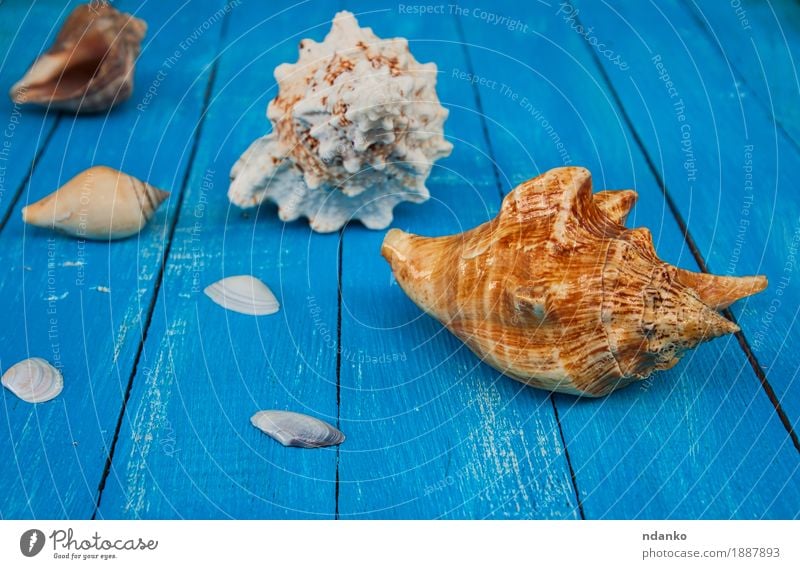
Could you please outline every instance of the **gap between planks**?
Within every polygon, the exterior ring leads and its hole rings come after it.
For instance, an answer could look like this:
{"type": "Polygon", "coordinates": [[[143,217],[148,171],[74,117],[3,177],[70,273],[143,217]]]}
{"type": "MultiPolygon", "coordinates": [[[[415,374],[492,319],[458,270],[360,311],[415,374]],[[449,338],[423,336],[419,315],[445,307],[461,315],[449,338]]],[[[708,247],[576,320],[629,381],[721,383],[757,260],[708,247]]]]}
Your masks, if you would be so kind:
{"type": "MultiPolygon", "coordinates": [[[[623,104],[622,100],[594,50],[589,50],[592,59],[622,116],[655,179],[669,209],[676,221],[683,236],[687,246],[702,272],[709,273],[707,265],[675,203],[671,197],[664,181],[653,160],[623,104]]],[[[797,451],[800,452],[800,440],[781,404],[762,367],[752,349],[743,331],[740,329],[735,336],[749,363],[797,451]]],[[[737,321],[730,309],[726,309],[721,312],[729,319],[738,325],[737,321]]],[[[582,25],[579,19],[576,15],[576,20],[582,25]]]]}
{"type": "MultiPolygon", "coordinates": [[[[96,519],[101,504],[103,491],[110,472],[126,409],[162,282],[165,268],[201,136],[216,75],[219,59],[219,54],[213,61],[203,99],[203,107],[180,190],[175,213],[170,223],[166,243],[154,288],[154,292],[145,315],[142,337],[136,354],[102,476],[98,486],[96,503],[91,518],[96,519]]],[[[656,180],[670,210],[683,234],[688,247],[702,271],[708,272],[706,264],[650,156],[623,106],[620,98],[597,56],[591,51],[592,57],[599,71],[656,180]]],[[[800,451],[800,441],[744,334],[742,331],[735,333],[739,344],[796,448],[800,451]]],[[[48,146],[63,116],[60,112],[45,135],[42,143],[35,153],[27,173],[11,198],[11,203],[0,222],[0,232],[4,228],[32,175],[38,161],[48,146]]],[[[337,339],[338,347],[336,360],[337,390],[337,428],[340,420],[341,382],[341,337],[343,229],[339,233],[338,264],[337,339]]],[[[485,142],[490,156],[498,195],[502,199],[504,195],[479,91],[473,84],[472,88],[485,142]]],[[[585,517],[573,468],[554,398],[550,398],[569,470],[581,519],[585,517]]],[[[461,23],[456,16],[454,20],[468,69],[474,71],[461,23]]],[[[335,500],[335,519],[339,519],[339,451],[337,448],[335,500]]],[[[698,18],[692,2],[691,15],[719,47],[719,42],[705,22],[698,18]]],[[[227,31],[228,19],[227,14],[222,23],[219,45],[223,43],[227,31]]],[[[728,310],[724,310],[724,315],[735,322],[735,316],[728,310]]],[[[786,134],[783,125],[776,119],[775,124],[786,134]]],[[[800,146],[792,137],[786,136],[800,150],[800,146]]],[[[736,76],[746,84],[746,80],[737,71],[736,76]]]]}
{"type": "MultiPolygon", "coordinates": [[[[504,195],[494,150],[489,134],[489,129],[484,112],[479,90],[473,82],[472,89],[475,100],[484,139],[492,166],[493,174],[499,197],[502,203],[504,195]]],[[[548,397],[551,404],[562,444],[573,490],[581,520],[586,518],[578,487],[575,473],[555,400],[555,396],[551,393],[548,397]]],[[[475,76],[475,71],[460,18],[454,14],[453,16],[458,37],[463,51],[468,72],[475,76]]]]}
{"type": "MultiPolygon", "coordinates": [[[[49,131],[45,135],[40,146],[35,152],[26,174],[21,181],[18,187],[10,199],[10,203],[5,213],[0,221],[0,231],[3,230],[14,211],[19,200],[23,195],[25,186],[29,183],[37,163],[40,158],[49,145],[57,127],[61,123],[62,113],[57,113],[56,117],[51,126],[49,131]]],[[[47,120],[45,114],[44,120],[47,120]]]]}
{"type": "MultiPolygon", "coordinates": [[[[735,61],[730,61],[725,55],[725,61],[733,77],[747,87],[750,92],[754,94],[754,97],[757,102],[773,120],[775,126],[789,143],[800,153],[800,141],[795,138],[783,124],[781,120],[776,116],[771,97],[771,93],[768,90],[768,101],[764,101],[758,90],[753,88],[746,75],[737,69],[737,65],[735,61]]],[[[725,51],[717,36],[706,17],[702,14],[702,10],[696,4],[695,0],[689,0],[689,7],[688,12],[700,29],[702,29],[709,39],[718,49],[724,55],[725,51]]],[[[757,49],[755,53],[763,72],[763,63],[757,49]]],[[[739,90],[737,86],[737,96],[739,90]]]]}
{"type": "MultiPolygon", "coordinates": [[[[343,297],[342,293],[343,283],[343,249],[345,225],[338,232],[339,238],[339,242],[337,250],[338,277],[337,290],[337,342],[336,365],[336,405],[337,409],[336,424],[337,429],[340,429],[341,409],[341,382],[342,348],[341,343],[342,333],[342,309],[343,297]]],[[[338,444],[336,448],[335,471],[335,497],[334,520],[340,519],[339,506],[340,484],[340,447],[338,444]]]]}
{"type": "Polygon", "coordinates": [[[166,266],[183,204],[184,198],[191,174],[202,134],[217,73],[222,46],[227,33],[229,13],[226,13],[222,19],[217,54],[212,61],[204,93],[201,111],[189,155],[185,172],[180,186],[175,213],[169,223],[165,245],[157,276],[155,280],[154,289],[143,323],[141,336],[127,384],[122,404],[101,479],[98,485],[96,502],[90,519],[97,519],[106,483],[109,475],[131,392],[150,327],[154,311],[162,285],[166,266]]]}

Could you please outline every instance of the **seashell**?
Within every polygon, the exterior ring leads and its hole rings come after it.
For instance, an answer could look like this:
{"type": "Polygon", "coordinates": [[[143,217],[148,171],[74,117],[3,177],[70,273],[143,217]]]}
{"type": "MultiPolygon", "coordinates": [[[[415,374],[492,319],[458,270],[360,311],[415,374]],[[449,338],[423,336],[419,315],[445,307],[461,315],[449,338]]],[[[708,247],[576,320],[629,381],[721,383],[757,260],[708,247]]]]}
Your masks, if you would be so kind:
{"type": "Polygon", "coordinates": [[[77,175],[56,191],[22,210],[23,220],[31,225],[58,230],[73,236],[91,239],[121,239],[138,233],[151,218],[162,202],[168,197],[169,193],[156,188],[129,175],[108,167],[95,166],[77,175]]]}
{"type": "Polygon", "coordinates": [[[10,97],[16,104],[32,103],[55,109],[82,112],[96,112],[106,110],[127,99],[132,93],[134,67],[147,26],[145,22],[128,14],[119,12],[107,2],[78,5],[67,19],[50,49],[36,60],[21,80],[11,88],[10,97]]]}
{"type": "Polygon", "coordinates": [[[240,275],[225,278],[210,285],[204,289],[204,293],[216,303],[229,310],[250,315],[269,315],[279,311],[279,303],[271,290],[261,281],[249,275],[240,275]]]}
{"type": "Polygon", "coordinates": [[[8,389],[21,399],[30,403],[39,403],[48,401],[58,396],[63,388],[63,377],[59,370],[54,367],[42,358],[34,357],[22,361],[14,365],[3,374],[1,382],[8,389]]]}
{"type": "Polygon", "coordinates": [[[23,220],[28,224],[57,230],[76,237],[101,240],[125,238],[138,233],[151,218],[162,202],[168,197],[169,193],[156,188],[129,175],[108,167],[95,166],[79,174],[55,192],[22,209],[23,220]]]}
{"type": "Polygon", "coordinates": [[[738,327],[716,311],[766,288],[766,277],[724,277],[682,270],[658,259],[649,230],[627,229],[621,224],[635,200],[635,191],[592,193],[591,174],[583,168],[557,168],[522,184],[505,197],[497,218],[462,234],[430,239],[391,229],[381,248],[399,284],[412,300],[467,344],[479,357],[506,375],[538,388],[593,397],[598,397],[675,365],[685,351],[716,337],[738,331],[738,327]]]}
{"type": "Polygon", "coordinates": [[[351,219],[357,219],[370,229],[386,228],[392,220],[394,206],[403,201],[422,203],[430,197],[425,183],[435,160],[449,155],[452,145],[443,138],[443,124],[449,112],[440,105],[435,89],[437,69],[434,63],[420,64],[413,57],[404,38],[380,39],[368,28],[361,28],[352,13],[344,11],[336,15],[329,33],[321,44],[308,39],[300,41],[300,55],[297,63],[280,65],[274,70],[280,93],[269,103],[267,115],[273,126],[271,133],[255,141],[236,163],[231,172],[230,201],[241,207],[255,206],[267,199],[277,203],[280,218],[286,222],[307,216],[314,231],[335,232],[351,219]]]}
{"type": "Polygon", "coordinates": [[[333,426],[321,420],[299,413],[284,411],[272,410],[268,411],[260,411],[251,417],[251,424],[285,446],[290,446],[306,448],[314,448],[338,445],[345,440],[344,434],[333,426]]]}

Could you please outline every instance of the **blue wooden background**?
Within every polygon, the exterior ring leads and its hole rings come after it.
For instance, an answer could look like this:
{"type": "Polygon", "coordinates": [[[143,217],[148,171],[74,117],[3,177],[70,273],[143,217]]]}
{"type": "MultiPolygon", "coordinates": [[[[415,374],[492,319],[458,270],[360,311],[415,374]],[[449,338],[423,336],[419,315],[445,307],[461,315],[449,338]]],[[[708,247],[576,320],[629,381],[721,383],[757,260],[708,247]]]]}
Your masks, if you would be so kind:
{"type": "MultiPolygon", "coordinates": [[[[795,60],[800,54],[800,5],[791,1],[666,1],[482,2],[430,4],[431,14],[397,2],[210,0],[171,3],[121,0],[115,4],[149,22],[131,100],[107,115],[80,116],[19,107],[0,96],[0,367],[41,355],[62,368],[66,384],[61,398],[31,406],[0,389],[0,518],[793,518],[800,516],[799,368],[800,238],[800,87],[795,60]],[[520,182],[559,164],[584,165],[593,171],[597,189],[635,188],[641,196],[628,225],[651,227],[659,254],[674,265],[726,274],[767,274],[770,288],[731,309],[743,332],[700,347],[673,369],[603,400],[583,400],[529,389],[486,366],[404,296],[378,252],[384,233],[353,224],[337,235],[315,235],[304,222],[280,223],[273,205],[246,212],[229,206],[226,196],[229,167],[253,139],[269,130],[264,108],[276,92],[273,68],[296,59],[300,38],[323,38],[336,11],[347,7],[381,37],[406,36],[417,59],[439,65],[438,94],[450,113],[445,130],[456,149],[433,169],[429,203],[398,206],[393,226],[431,236],[459,231],[494,217],[503,195],[520,182]],[[23,225],[19,210],[95,163],[120,168],[173,193],[139,237],[109,244],[82,242],[23,225]],[[296,409],[336,422],[349,437],[341,447],[309,451],[282,447],[249,426],[249,416],[262,408],[296,409]],[[223,311],[201,293],[204,286],[226,275],[254,273],[274,289],[283,309],[272,317],[254,318],[223,311]]],[[[0,3],[0,90],[6,91],[51,41],[73,2],[6,0],[0,3]]]]}

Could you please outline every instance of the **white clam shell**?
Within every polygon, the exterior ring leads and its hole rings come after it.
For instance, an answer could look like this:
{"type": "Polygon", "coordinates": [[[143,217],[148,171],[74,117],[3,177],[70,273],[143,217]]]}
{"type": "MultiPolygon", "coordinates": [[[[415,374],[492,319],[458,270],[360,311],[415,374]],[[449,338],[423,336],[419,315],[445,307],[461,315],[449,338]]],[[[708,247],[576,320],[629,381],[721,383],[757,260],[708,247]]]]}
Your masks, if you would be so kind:
{"type": "Polygon", "coordinates": [[[280,306],[272,291],[261,281],[250,275],[239,275],[225,278],[210,285],[204,289],[204,293],[216,303],[227,309],[244,314],[261,316],[276,313],[280,306]]]}
{"type": "Polygon", "coordinates": [[[251,419],[251,424],[283,445],[305,448],[314,448],[330,446],[341,444],[345,439],[344,434],[333,426],[321,420],[303,414],[287,411],[270,410],[257,412],[251,419]]]}
{"type": "Polygon", "coordinates": [[[63,388],[63,378],[59,370],[42,358],[34,357],[22,361],[14,365],[3,374],[1,382],[4,386],[21,399],[30,403],[39,403],[48,401],[58,396],[63,388]]]}
{"type": "Polygon", "coordinates": [[[353,14],[345,11],[336,15],[330,31],[323,42],[301,41],[298,63],[278,65],[274,73],[279,85],[279,95],[269,104],[267,115],[272,124],[272,132],[253,142],[232,168],[229,200],[240,207],[253,207],[267,199],[278,204],[280,218],[286,222],[307,216],[314,231],[334,232],[352,219],[358,219],[369,229],[383,229],[391,223],[394,206],[403,201],[422,203],[430,197],[425,183],[435,160],[448,156],[453,146],[443,137],[443,124],[449,112],[439,103],[435,88],[437,73],[436,65],[416,62],[404,38],[381,39],[368,28],[361,28],[353,14]]]}

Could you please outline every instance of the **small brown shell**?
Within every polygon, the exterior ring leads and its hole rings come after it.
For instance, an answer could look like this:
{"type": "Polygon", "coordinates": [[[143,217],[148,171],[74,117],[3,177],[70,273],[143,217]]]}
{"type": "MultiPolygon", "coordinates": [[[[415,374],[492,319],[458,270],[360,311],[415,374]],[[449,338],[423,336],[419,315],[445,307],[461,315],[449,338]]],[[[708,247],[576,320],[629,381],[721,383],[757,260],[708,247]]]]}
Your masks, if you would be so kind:
{"type": "Polygon", "coordinates": [[[55,109],[82,112],[96,112],[106,110],[127,99],[132,92],[134,67],[147,26],[144,21],[116,10],[110,4],[97,2],[77,6],[67,19],[50,49],[36,60],[22,79],[11,88],[10,97],[16,103],[32,103],[55,109]]]}
{"type": "Polygon", "coordinates": [[[462,234],[436,238],[420,237],[392,229],[383,241],[382,254],[390,262],[397,281],[415,303],[446,326],[488,364],[518,380],[541,389],[597,397],[676,365],[683,352],[706,340],[738,331],[738,327],[716,311],[741,298],[765,289],[766,277],[723,277],[686,271],[662,262],[655,253],[650,232],[645,228],[627,229],[622,224],[637,195],[632,190],[592,193],[591,176],[585,168],[557,168],[520,185],[505,198],[497,218],[462,234]]]}

